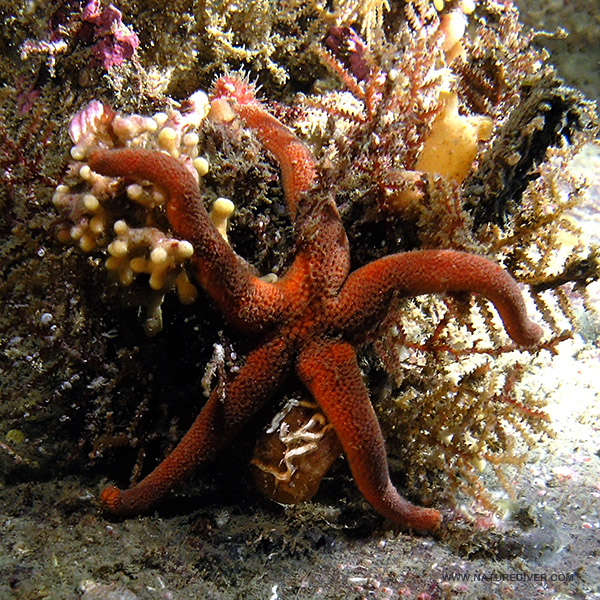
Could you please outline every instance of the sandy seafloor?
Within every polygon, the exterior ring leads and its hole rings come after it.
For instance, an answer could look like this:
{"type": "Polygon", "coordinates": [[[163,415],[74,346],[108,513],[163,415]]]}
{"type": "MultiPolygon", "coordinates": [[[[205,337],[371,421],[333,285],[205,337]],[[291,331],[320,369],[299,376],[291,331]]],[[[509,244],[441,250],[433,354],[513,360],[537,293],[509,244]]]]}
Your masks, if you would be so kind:
{"type": "MultiPolygon", "coordinates": [[[[73,476],[60,480],[25,482],[0,487],[0,598],[113,600],[210,599],[412,598],[424,600],[428,598],[600,599],[600,351],[598,345],[598,323],[588,320],[574,340],[563,343],[557,356],[540,355],[528,385],[548,396],[556,437],[543,443],[517,479],[517,503],[507,503],[505,518],[468,518],[459,510],[442,509],[447,526],[441,535],[419,537],[396,531],[376,515],[360,497],[343,466],[324,483],[322,492],[309,504],[282,508],[239,493],[235,481],[221,482],[228,476],[217,467],[199,477],[197,484],[154,516],[122,520],[108,518],[98,508],[99,482],[73,476]]],[[[552,48],[553,59],[574,84],[580,83],[590,98],[600,97],[598,54],[575,52],[567,41],[552,48]],[[596,76],[588,67],[596,64],[596,76]]],[[[600,235],[600,151],[589,146],[575,166],[592,181],[586,206],[578,213],[587,236],[600,235]]],[[[564,16],[563,2],[549,2],[543,15],[538,3],[531,2],[531,11],[525,5],[524,20],[536,26],[554,27],[564,16]]]]}
{"type": "Polygon", "coordinates": [[[110,519],[100,512],[96,499],[99,487],[75,477],[39,483],[29,482],[0,488],[0,598],[114,600],[159,599],[297,599],[390,598],[437,599],[444,598],[568,600],[600,598],[600,476],[598,433],[600,419],[598,363],[599,349],[578,338],[563,345],[558,356],[540,363],[531,375],[531,384],[548,396],[557,436],[541,446],[515,483],[519,494],[502,519],[479,518],[467,519],[458,511],[442,511],[449,525],[441,536],[415,536],[395,531],[372,512],[354,489],[347,474],[336,473],[336,481],[324,482],[325,492],[308,504],[286,508],[240,498],[233,482],[223,490],[214,480],[228,475],[221,471],[202,476],[205,487],[179,499],[161,513],[142,518],[110,519]]]}

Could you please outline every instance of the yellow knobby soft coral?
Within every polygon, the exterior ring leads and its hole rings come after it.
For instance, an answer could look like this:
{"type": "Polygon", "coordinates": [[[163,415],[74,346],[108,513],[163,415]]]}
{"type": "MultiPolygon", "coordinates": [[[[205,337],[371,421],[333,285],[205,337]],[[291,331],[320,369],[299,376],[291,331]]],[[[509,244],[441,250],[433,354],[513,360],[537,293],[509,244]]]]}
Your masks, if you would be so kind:
{"type": "MultiPolygon", "coordinates": [[[[74,161],[64,182],[56,188],[52,202],[60,212],[64,223],[57,236],[63,243],[76,242],[83,251],[88,252],[104,249],[108,256],[104,264],[108,270],[115,273],[120,284],[128,287],[140,273],[147,275],[151,290],[145,302],[147,309],[146,332],[151,335],[160,331],[162,322],[160,308],[165,294],[175,288],[182,303],[189,304],[197,298],[197,291],[185,272],[185,262],[194,254],[190,242],[176,239],[169,232],[163,214],[168,192],[147,181],[125,182],[120,178],[103,176],[92,171],[86,161],[96,148],[138,147],[160,150],[178,160],[198,179],[209,171],[208,161],[198,153],[199,137],[197,132],[209,110],[208,96],[199,90],[182,103],[181,109],[157,113],[151,117],[139,115],[120,115],[98,101],[92,102],[71,120],[69,132],[74,144],[70,152],[74,161]],[[118,199],[125,194],[130,202],[128,206],[118,199]],[[134,213],[127,212],[130,207],[138,207],[134,213]]],[[[228,215],[219,214],[217,219],[225,237],[228,215]]]]}

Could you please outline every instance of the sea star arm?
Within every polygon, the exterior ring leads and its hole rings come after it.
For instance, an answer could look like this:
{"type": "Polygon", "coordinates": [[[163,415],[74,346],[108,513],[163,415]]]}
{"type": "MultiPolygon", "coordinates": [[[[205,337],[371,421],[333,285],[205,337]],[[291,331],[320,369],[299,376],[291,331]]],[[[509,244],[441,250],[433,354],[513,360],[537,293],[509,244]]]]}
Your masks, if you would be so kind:
{"type": "Polygon", "coordinates": [[[415,530],[428,531],[436,529],[441,524],[441,515],[437,510],[415,506],[400,496],[390,479],[384,441],[381,430],[358,366],[354,350],[348,343],[332,341],[312,344],[300,353],[297,365],[298,374],[324,412],[328,420],[333,426],[340,440],[354,478],[365,499],[380,513],[396,523],[415,530]]]}
{"type": "Polygon", "coordinates": [[[265,148],[276,158],[281,170],[282,183],[289,213],[295,226],[298,243],[295,260],[286,274],[278,283],[281,289],[296,300],[296,306],[303,306],[309,299],[311,292],[315,288],[326,294],[336,294],[347,277],[350,266],[348,241],[333,196],[308,194],[315,184],[316,176],[316,162],[309,148],[287,127],[267,111],[263,104],[256,99],[253,87],[244,80],[233,76],[223,76],[215,82],[213,98],[231,101],[231,108],[256,135],[265,148]]]}
{"type": "Polygon", "coordinates": [[[246,125],[254,130],[258,138],[265,148],[274,155],[280,165],[282,181],[288,209],[293,222],[295,219],[299,201],[302,194],[311,188],[316,176],[315,160],[310,151],[291,131],[265,109],[263,105],[256,99],[254,87],[240,77],[225,75],[216,81],[214,87],[213,98],[223,98],[233,102],[232,109],[242,118],[246,125]]]}
{"type": "Polygon", "coordinates": [[[274,322],[288,306],[291,295],[281,288],[263,281],[254,275],[248,265],[236,254],[210,221],[195,179],[181,163],[164,153],[143,149],[123,148],[95,150],[90,156],[89,165],[95,171],[103,175],[149,180],[160,186],[169,196],[167,203],[167,218],[176,235],[190,242],[195,250],[192,259],[195,277],[220,308],[232,324],[245,331],[261,331],[268,325],[274,322]]]}
{"type": "Polygon", "coordinates": [[[271,396],[288,373],[291,353],[290,343],[281,337],[277,337],[250,353],[244,366],[236,377],[226,385],[224,391],[215,389],[192,426],[173,451],[149,474],[132,488],[121,490],[114,486],[106,487],[101,494],[101,501],[108,510],[118,515],[138,514],[149,510],[181,483],[190,478],[200,465],[212,459],[218,452],[259,409],[271,396]]]}
{"type": "Polygon", "coordinates": [[[481,294],[494,304],[510,337],[519,345],[531,346],[538,342],[542,334],[542,328],[528,318],[522,294],[516,281],[499,265],[483,257],[453,250],[421,250],[388,256],[373,262],[353,272],[348,278],[335,303],[333,322],[337,328],[349,333],[361,332],[371,323],[373,318],[386,311],[393,296],[414,296],[433,293],[452,293],[471,292],[481,294]]]}
{"type": "Polygon", "coordinates": [[[282,184],[285,192],[286,202],[292,221],[295,220],[301,195],[312,186],[316,175],[315,161],[309,149],[285,126],[265,110],[258,102],[252,104],[239,104],[234,107],[235,112],[242,117],[247,126],[255,130],[260,141],[277,159],[281,169],[282,184]]]}

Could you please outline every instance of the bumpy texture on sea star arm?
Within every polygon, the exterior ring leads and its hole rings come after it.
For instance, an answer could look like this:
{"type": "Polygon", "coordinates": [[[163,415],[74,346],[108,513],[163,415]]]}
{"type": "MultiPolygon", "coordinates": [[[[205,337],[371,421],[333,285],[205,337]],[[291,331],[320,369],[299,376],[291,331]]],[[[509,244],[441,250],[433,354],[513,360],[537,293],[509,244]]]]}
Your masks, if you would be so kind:
{"type": "Polygon", "coordinates": [[[190,242],[195,250],[192,259],[195,277],[232,323],[245,331],[259,331],[278,318],[287,307],[286,293],[277,286],[264,282],[254,275],[249,267],[228,245],[211,222],[202,201],[197,182],[183,165],[167,154],[143,149],[123,148],[93,151],[89,159],[89,165],[95,171],[103,175],[126,177],[134,179],[146,179],[159,185],[169,197],[167,204],[167,215],[170,225],[178,236],[190,242]]]}
{"type": "Polygon", "coordinates": [[[278,160],[281,170],[282,183],[286,196],[286,201],[292,220],[294,220],[297,212],[298,204],[301,194],[312,186],[315,176],[314,160],[308,148],[286,127],[257,104],[238,105],[233,108],[244,120],[248,126],[256,131],[261,142],[278,160]]]}
{"type": "Polygon", "coordinates": [[[312,344],[299,355],[297,368],[300,377],[324,412],[328,420],[333,426],[341,442],[355,481],[367,501],[381,514],[396,523],[412,529],[430,531],[438,528],[441,522],[441,514],[436,510],[415,506],[400,496],[390,479],[384,441],[381,430],[362,379],[353,348],[345,342],[324,342],[312,344]]]}
{"type": "Polygon", "coordinates": [[[274,155],[280,164],[282,181],[285,193],[287,205],[293,221],[295,218],[299,200],[302,193],[306,192],[313,184],[316,174],[315,162],[311,152],[292,132],[273,116],[266,111],[263,106],[255,97],[254,87],[238,77],[224,76],[215,81],[213,98],[223,98],[234,101],[232,108],[245,122],[247,126],[254,130],[263,146],[274,155]]]}
{"type": "Polygon", "coordinates": [[[191,477],[199,466],[213,458],[223,447],[271,396],[289,372],[290,354],[290,344],[279,336],[250,353],[244,366],[236,377],[226,385],[222,394],[218,388],[214,391],[192,426],[173,451],[149,474],[133,487],[124,491],[110,485],[101,492],[101,500],[105,507],[115,514],[125,515],[146,512],[167,495],[177,486],[191,477]]]}
{"type": "Polygon", "coordinates": [[[256,135],[266,149],[273,154],[280,166],[283,187],[290,217],[294,223],[298,242],[296,257],[291,267],[278,284],[287,295],[297,298],[296,306],[301,306],[311,292],[310,282],[324,294],[337,293],[347,276],[350,266],[348,241],[333,198],[329,196],[318,198],[316,206],[315,199],[308,194],[316,179],[316,166],[314,157],[308,147],[294,135],[292,131],[267,111],[263,104],[255,98],[254,88],[245,81],[235,77],[223,76],[215,82],[213,97],[230,101],[233,110],[256,135]],[[310,279],[305,277],[310,271],[310,279]]]}
{"type": "Polygon", "coordinates": [[[384,257],[359,269],[351,274],[337,300],[335,326],[350,333],[362,331],[377,316],[386,311],[393,296],[413,296],[432,293],[454,293],[469,292],[481,294],[494,304],[510,337],[519,345],[530,346],[538,342],[542,334],[542,328],[528,318],[524,301],[517,283],[502,267],[484,257],[452,250],[421,250],[384,257]]]}

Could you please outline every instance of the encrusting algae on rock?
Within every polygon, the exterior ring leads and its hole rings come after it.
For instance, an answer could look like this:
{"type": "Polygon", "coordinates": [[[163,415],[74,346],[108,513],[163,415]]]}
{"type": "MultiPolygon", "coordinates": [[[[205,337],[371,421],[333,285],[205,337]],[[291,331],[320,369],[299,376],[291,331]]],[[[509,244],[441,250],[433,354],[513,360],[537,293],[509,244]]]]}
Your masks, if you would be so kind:
{"type": "MultiPolygon", "coordinates": [[[[217,21],[230,30],[211,33],[231,70],[244,65],[254,77],[252,55],[261,66],[261,99],[278,98],[267,108],[306,142],[316,159],[321,179],[313,194],[336,201],[350,244],[353,270],[389,254],[424,249],[451,249],[481,255],[503,265],[519,281],[530,285],[528,309],[545,328],[545,340],[527,350],[513,346],[487,300],[430,296],[409,300],[401,298],[360,358],[394,461],[394,478],[423,502],[439,504],[443,495],[453,502],[459,489],[492,509],[492,497],[480,475],[494,474],[508,490],[510,469],[522,465],[537,436],[549,429],[542,398],[520,384],[535,353],[552,351],[577,323],[574,306],[598,274],[597,263],[578,271],[595,254],[585,245],[573,247],[563,262],[559,241],[569,209],[579,201],[578,187],[562,167],[594,130],[592,110],[576,93],[543,83],[554,77],[542,54],[530,48],[512,7],[490,1],[473,3],[413,1],[402,4],[343,2],[330,13],[312,5],[298,9],[277,7],[270,17],[274,23],[305,23],[301,53],[286,55],[275,66],[258,31],[235,38],[236,19],[217,21]],[[268,79],[292,82],[283,90],[268,79]],[[514,193],[502,195],[500,180],[514,193]]],[[[222,236],[262,272],[283,273],[292,253],[290,230],[282,213],[277,169],[236,113],[212,100],[217,119],[206,118],[212,103],[199,91],[175,108],[146,117],[142,109],[133,114],[96,100],[78,110],[70,128],[73,162],[55,192],[59,239],[101,259],[118,283],[139,290],[148,334],[169,333],[170,321],[162,323],[161,304],[171,289],[187,304],[204,295],[187,276],[192,250],[189,241],[174,234],[164,214],[167,191],[148,181],[98,175],[85,163],[95,148],[140,148],[160,150],[179,161],[215,201],[211,218],[222,236]]],[[[143,461],[145,441],[173,435],[168,425],[178,419],[167,407],[163,424],[150,424],[141,418],[153,399],[93,406],[95,454],[119,455],[128,446],[140,451],[135,475],[150,469],[143,461]]],[[[307,408],[308,413],[288,427],[271,427],[268,435],[296,444],[254,464],[284,481],[295,468],[301,485],[316,488],[324,473],[311,474],[310,459],[296,468],[290,458],[319,449],[320,432],[312,438],[318,417],[307,408]]],[[[234,349],[219,362],[219,385],[244,364],[234,349]]],[[[197,78],[208,91],[216,68],[199,60],[197,78]]],[[[339,450],[322,448],[325,457],[335,459],[339,450]]]]}

